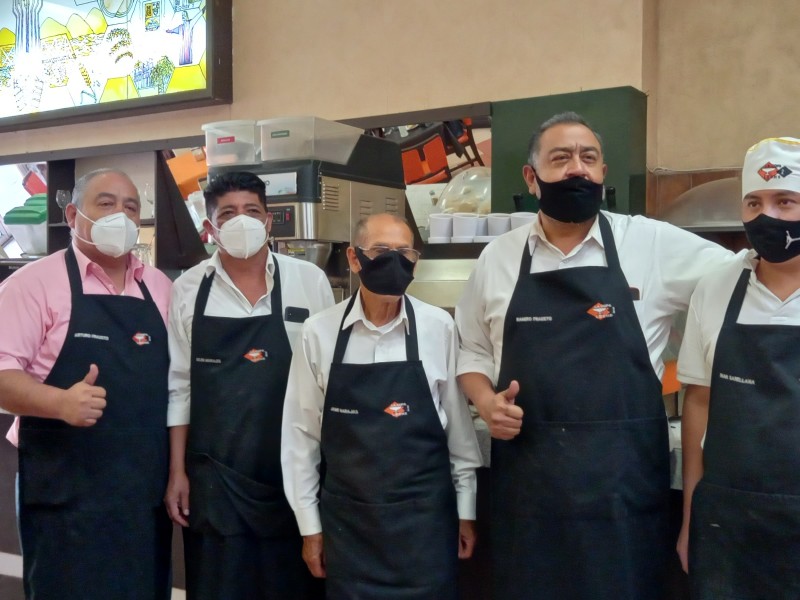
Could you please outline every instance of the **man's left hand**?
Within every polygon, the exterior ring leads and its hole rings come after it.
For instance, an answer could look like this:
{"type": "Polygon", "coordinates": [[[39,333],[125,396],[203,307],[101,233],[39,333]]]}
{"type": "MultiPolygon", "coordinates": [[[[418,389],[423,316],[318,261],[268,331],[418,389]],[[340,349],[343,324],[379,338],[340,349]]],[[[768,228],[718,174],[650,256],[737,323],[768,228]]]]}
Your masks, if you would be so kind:
{"type": "Polygon", "coordinates": [[[471,520],[459,520],[459,536],[458,559],[466,559],[471,558],[475,545],[477,537],[475,526],[475,521],[471,520]]]}

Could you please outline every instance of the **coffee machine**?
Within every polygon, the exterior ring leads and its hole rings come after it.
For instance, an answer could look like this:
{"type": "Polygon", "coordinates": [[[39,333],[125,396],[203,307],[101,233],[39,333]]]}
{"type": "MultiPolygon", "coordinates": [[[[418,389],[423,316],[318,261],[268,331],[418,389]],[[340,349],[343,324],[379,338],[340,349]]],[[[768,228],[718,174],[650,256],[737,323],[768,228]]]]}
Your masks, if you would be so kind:
{"type": "Polygon", "coordinates": [[[405,186],[399,145],[390,141],[362,134],[361,130],[349,126],[310,117],[300,123],[299,118],[275,119],[258,122],[261,129],[261,163],[209,168],[209,178],[224,171],[247,170],[257,174],[267,185],[267,209],[272,215],[272,247],[274,251],[312,261],[325,271],[338,301],[350,295],[358,287],[357,277],[350,272],[345,252],[351,241],[355,225],[362,217],[384,212],[405,216],[405,186]]]}

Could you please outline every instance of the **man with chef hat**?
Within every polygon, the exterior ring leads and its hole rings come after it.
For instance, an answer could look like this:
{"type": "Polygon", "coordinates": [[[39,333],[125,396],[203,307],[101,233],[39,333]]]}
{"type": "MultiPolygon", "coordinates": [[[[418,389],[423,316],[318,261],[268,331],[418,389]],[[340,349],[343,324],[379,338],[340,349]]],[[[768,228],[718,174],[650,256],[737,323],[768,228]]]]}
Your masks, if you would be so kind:
{"type": "Polygon", "coordinates": [[[678,364],[678,379],[687,384],[682,419],[684,519],[677,550],[689,575],[693,599],[734,598],[800,598],[800,328],[800,139],[784,137],[764,139],[746,152],[742,174],[742,222],[753,250],[739,255],[737,261],[702,279],[693,295],[678,364]]]}
{"type": "Polygon", "coordinates": [[[19,448],[19,523],[26,597],[72,600],[139,599],[167,599],[170,595],[171,524],[160,501],[167,480],[168,444],[166,424],[168,355],[166,322],[171,283],[161,272],[142,263],[130,252],[138,237],[140,206],[138,190],[124,172],[103,168],[86,174],[78,180],[65,215],[73,236],[68,248],[32,262],[0,284],[0,312],[3,316],[3,336],[0,342],[0,407],[20,416],[8,436],[19,448]]]}
{"type": "Polygon", "coordinates": [[[305,318],[333,304],[333,295],[325,273],[313,263],[271,252],[267,242],[273,216],[267,211],[265,182],[251,172],[228,172],[214,177],[204,191],[207,216],[204,228],[219,247],[212,257],[184,273],[174,284],[168,327],[171,362],[169,379],[170,475],[165,501],[172,520],[183,527],[188,600],[254,599],[267,600],[308,600],[321,598],[321,586],[310,577],[300,557],[301,538],[284,494],[280,464],[281,416],[292,351],[305,318]]]}
{"type": "Polygon", "coordinates": [[[668,537],[669,451],[667,422],[659,378],[673,314],[686,309],[695,284],[703,274],[730,259],[732,254],[716,245],[664,222],[600,211],[606,169],[601,138],[579,114],[568,112],[552,116],[533,132],[522,174],[530,192],[538,196],[540,209],[533,223],[502,235],[484,249],[456,307],[456,322],[461,340],[458,367],[460,385],[488,425],[492,436],[491,465],[492,572],[495,598],[534,598],[656,600],[665,594],[664,575],[672,541],[668,537]]]}

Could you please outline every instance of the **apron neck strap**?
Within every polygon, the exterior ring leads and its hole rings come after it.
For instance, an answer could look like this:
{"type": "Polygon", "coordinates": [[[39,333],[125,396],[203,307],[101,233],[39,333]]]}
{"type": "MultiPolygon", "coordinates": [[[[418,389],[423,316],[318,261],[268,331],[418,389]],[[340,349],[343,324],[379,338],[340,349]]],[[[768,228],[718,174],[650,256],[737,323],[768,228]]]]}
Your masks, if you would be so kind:
{"type": "MultiPolygon", "coordinates": [[[[74,303],[76,299],[83,295],[83,286],[80,271],[72,244],[67,247],[65,254],[65,259],[72,297],[74,303]]],[[[142,280],[137,282],[145,301],[152,301],[152,298],[147,287],[142,280]]]]}
{"type": "MultiPolygon", "coordinates": [[[[274,271],[273,278],[273,289],[268,291],[271,295],[271,313],[283,319],[282,300],[280,274],[277,259],[273,258],[274,271]]],[[[212,271],[211,273],[205,276],[200,285],[197,295],[195,305],[195,315],[204,315],[211,287],[216,271],[212,271]]]]}
{"type": "Polygon", "coordinates": [[[752,271],[748,268],[744,268],[741,273],[734,289],[727,307],[723,323],[724,326],[735,325],[739,315],[752,271]]]}
{"type": "MultiPolygon", "coordinates": [[[[608,219],[600,212],[597,217],[603,242],[606,258],[608,268],[620,270],[620,265],[616,246],[608,219]]],[[[530,275],[532,256],[530,249],[529,240],[526,241],[520,265],[519,277],[530,275]]]]}
{"type": "MultiPolygon", "coordinates": [[[[419,361],[419,353],[417,333],[414,311],[408,296],[403,295],[403,301],[408,321],[408,329],[405,334],[406,356],[408,361],[419,361]]],[[[353,328],[353,324],[343,330],[344,323],[346,319],[353,307],[358,294],[353,294],[348,303],[341,321],[334,351],[332,363],[339,364],[343,362],[344,354],[353,328]]]]}

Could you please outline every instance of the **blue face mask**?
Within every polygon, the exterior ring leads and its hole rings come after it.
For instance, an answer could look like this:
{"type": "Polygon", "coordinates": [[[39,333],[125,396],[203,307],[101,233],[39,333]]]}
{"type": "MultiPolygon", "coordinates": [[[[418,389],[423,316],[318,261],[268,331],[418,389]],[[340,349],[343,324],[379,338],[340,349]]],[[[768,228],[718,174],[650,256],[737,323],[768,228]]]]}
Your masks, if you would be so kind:
{"type": "Polygon", "coordinates": [[[550,183],[542,181],[537,174],[537,181],[539,189],[539,206],[541,211],[548,216],[558,221],[569,223],[578,223],[587,221],[595,217],[599,212],[603,197],[603,184],[594,182],[579,176],[572,177],[568,179],[550,183]]]}
{"type": "Polygon", "coordinates": [[[743,223],[747,237],[753,247],[760,257],[771,263],[782,263],[800,255],[800,221],[788,221],[774,218],[762,213],[753,220],[743,223]]]}

